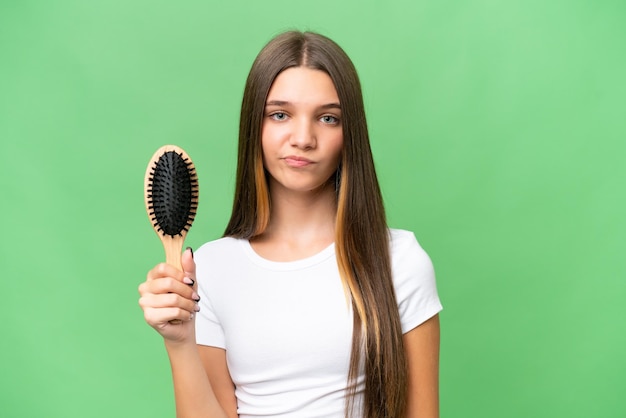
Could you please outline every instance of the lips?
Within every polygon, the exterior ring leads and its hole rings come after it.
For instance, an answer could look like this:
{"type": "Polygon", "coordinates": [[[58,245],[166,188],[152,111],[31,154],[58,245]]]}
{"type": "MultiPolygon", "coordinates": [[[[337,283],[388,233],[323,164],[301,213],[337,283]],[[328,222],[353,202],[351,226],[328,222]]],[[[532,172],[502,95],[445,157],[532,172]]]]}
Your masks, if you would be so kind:
{"type": "Polygon", "coordinates": [[[285,160],[286,164],[292,167],[304,167],[313,164],[313,161],[310,160],[306,158],[297,156],[286,156],[288,157],[284,157],[284,162],[285,160]]]}

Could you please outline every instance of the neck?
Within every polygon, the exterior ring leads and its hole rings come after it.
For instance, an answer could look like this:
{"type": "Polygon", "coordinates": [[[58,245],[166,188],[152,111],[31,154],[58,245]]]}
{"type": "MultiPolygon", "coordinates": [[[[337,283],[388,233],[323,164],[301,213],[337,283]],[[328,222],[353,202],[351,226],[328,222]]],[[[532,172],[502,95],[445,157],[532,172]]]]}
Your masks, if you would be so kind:
{"type": "Polygon", "coordinates": [[[334,230],[337,206],[336,195],[333,184],[329,183],[319,189],[308,192],[296,192],[277,187],[271,188],[270,194],[271,198],[271,208],[270,223],[268,229],[272,234],[279,234],[287,238],[291,236],[300,236],[304,233],[316,231],[334,234],[334,230]]]}
{"type": "Polygon", "coordinates": [[[254,246],[260,253],[274,259],[282,258],[295,259],[315,253],[334,242],[335,230],[336,208],[337,204],[334,183],[330,182],[319,189],[308,192],[296,192],[278,187],[274,184],[270,184],[271,207],[270,222],[266,230],[260,235],[253,239],[254,246]]]}

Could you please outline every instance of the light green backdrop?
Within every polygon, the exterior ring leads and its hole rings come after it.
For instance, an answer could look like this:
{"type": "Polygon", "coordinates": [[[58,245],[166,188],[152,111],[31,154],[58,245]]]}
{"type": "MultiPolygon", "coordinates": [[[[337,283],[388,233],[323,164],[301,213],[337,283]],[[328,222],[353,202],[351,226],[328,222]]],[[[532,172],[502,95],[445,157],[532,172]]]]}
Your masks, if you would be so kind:
{"type": "Polygon", "coordinates": [[[337,40],[353,58],[362,78],[374,149],[391,225],[414,231],[435,262],[443,304],[441,381],[442,417],[624,417],[626,384],[626,189],[626,4],[621,0],[405,1],[280,2],[0,0],[0,91],[1,325],[0,417],[173,417],[173,400],[167,360],[159,336],[143,323],[136,289],[149,267],[163,259],[162,248],[144,213],[142,196],[144,168],[153,152],[164,143],[179,143],[196,161],[201,185],[200,211],[187,243],[195,247],[220,235],[227,221],[233,188],[238,109],[245,77],[256,52],[275,34],[289,28],[317,30],[337,40]]]}

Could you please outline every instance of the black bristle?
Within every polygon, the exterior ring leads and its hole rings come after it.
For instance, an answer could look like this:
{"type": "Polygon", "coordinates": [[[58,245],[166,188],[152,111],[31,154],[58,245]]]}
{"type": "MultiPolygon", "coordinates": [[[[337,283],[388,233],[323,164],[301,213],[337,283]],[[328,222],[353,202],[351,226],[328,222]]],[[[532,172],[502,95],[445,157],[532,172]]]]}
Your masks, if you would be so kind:
{"type": "Polygon", "coordinates": [[[165,234],[173,237],[187,231],[195,216],[197,203],[192,200],[198,198],[195,170],[189,168],[190,163],[179,154],[174,151],[169,151],[162,154],[151,172],[150,187],[148,191],[148,205],[154,226],[165,234]]]}

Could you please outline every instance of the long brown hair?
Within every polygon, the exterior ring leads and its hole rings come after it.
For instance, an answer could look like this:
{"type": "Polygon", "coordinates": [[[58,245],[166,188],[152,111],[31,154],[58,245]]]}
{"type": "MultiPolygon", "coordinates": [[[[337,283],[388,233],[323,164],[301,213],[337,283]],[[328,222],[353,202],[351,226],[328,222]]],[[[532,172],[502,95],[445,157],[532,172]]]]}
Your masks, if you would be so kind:
{"type": "Polygon", "coordinates": [[[316,33],[291,31],[277,36],[265,46],[254,61],[246,83],[241,109],[236,187],[232,215],[224,235],[249,239],[263,232],[269,223],[270,203],[268,185],[263,167],[260,136],[266,99],[271,86],[278,74],[288,68],[302,66],[326,72],[332,80],[337,91],[342,111],[343,146],[341,163],[336,175],[339,182],[335,239],[336,255],[340,274],[354,312],[354,327],[348,383],[349,389],[346,405],[346,416],[351,416],[355,407],[354,398],[360,366],[365,365],[365,385],[362,416],[366,418],[400,418],[405,414],[407,391],[407,363],[403,347],[400,320],[392,281],[388,232],[382,198],[375,170],[370,146],[360,82],[353,64],[343,50],[332,40],[316,33]]]}

